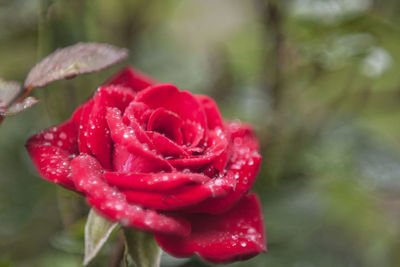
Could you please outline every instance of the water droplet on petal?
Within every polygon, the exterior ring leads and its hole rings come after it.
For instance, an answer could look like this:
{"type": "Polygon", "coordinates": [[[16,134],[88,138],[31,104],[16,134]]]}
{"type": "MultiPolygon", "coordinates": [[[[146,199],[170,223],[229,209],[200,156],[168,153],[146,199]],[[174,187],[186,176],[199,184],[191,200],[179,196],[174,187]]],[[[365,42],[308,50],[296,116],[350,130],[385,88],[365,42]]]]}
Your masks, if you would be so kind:
{"type": "Polygon", "coordinates": [[[44,138],[46,140],[50,141],[54,139],[54,135],[51,133],[45,133],[44,138]]]}

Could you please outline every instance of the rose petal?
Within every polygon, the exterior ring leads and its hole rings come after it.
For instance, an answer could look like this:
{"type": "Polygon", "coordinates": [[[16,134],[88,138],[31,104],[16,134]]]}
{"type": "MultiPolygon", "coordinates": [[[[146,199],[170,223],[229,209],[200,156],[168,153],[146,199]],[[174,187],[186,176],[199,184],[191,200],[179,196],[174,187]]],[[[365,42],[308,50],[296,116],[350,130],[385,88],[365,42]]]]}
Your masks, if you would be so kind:
{"type": "Polygon", "coordinates": [[[75,190],[74,184],[70,177],[70,162],[77,152],[78,154],[77,134],[77,130],[72,118],[62,124],[43,131],[29,139],[26,145],[29,154],[37,170],[42,177],[47,180],[54,183],[59,184],[70,189],[75,190]]]}
{"type": "Polygon", "coordinates": [[[189,237],[185,238],[181,238],[156,234],[155,237],[158,244],[168,253],[177,257],[189,257],[195,253],[206,260],[215,263],[226,263],[238,260],[244,260],[252,257],[263,251],[267,251],[266,246],[265,233],[260,202],[255,194],[244,197],[234,208],[223,214],[217,215],[195,214],[185,217],[192,224],[192,231],[189,237]]]}
{"type": "Polygon", "coordinates": [[[145,207],[159,210],[172,211],[179,209],[186,208],[194,205],[207,199],[224,196],[234,189],[236,182],[233,178],[229,180],[227,177],[210,180],[209,182],[203,184],[183,187],[175,191],[163,193],[153,192],[128,190],[123,192],[129,202],[141,205],[145,207]]]}
{"type": "Polygon", "coordinates": [[[144,173],[151,172],[169,172],[173,170],[171,166],[165,165],[165,162],[160,160],[156,161],[149,157],[143,156],[142,154],[128,151],[127,148],[119,144],[115,144],[113,154],[113,170],[120,172],[137,172],[141,173],[146,172],[144,173]]]}
{"type": "Polygon", "coordinates": [[[79,151],[82,153],[86,153],[91,154],[91,152],[87,144],[88,134],[89,123],[88,123],[91,111],[92,111],[94,102],[93,99],[92,99],[87,102],[83,104],[76,110],[72,116],[73,119],[78,129],[78,143],[79,151]]]}
{"type": "Polygon", "coordinates": [[[153,143],[156,148],[157,151],[167,158],[170,157],[182,156],[183,157],[188,157],[189,155],[186,151],[166,137],[156,132],[148,132],[149,137],[150,136],[153,143]]]}
{"type": "Polygon", "coordinates": [[[134,132],[133,133],[136,137],[139,142],[144,144],[149,150],[155,150],[155,147],[151,139],[148,135],[148,134],[145,130],[146,125],[141,125],[132,113],[131,114],[132,110],[129,111],[128,109],[133,109],[131,108],[135,105],[131,105],[136,103],[135,102],[131,102],[131,103],[125,111],[124,116],[123,114],[122,120],[124,124],[130,126],[129,130],[134,132]]]}
{"type": "Polygon", "coordinates": [[[104,177],[109,184],[124,189],[128,189],[150,191],[165,191],[175,189],[180,187],[184,185],[204,183],[210,180],[210,178],[201,174],[185,173],[176,172],[172,173],[132,173],[110,172],[105,172],[104,177]]]}
{"type": "Polygon", "coordinates": [[[137,103],[133,101],[129,105],[125,111],[122,120],[125,124],[130,126],[137,138],[141,143],[146,143],[149,147],[149,149],[154,149],[154,145],[151,140],[146,131],[146,127],[147,121],[151,113],[151,111],[147,106],[142,103],[137,103]],[[144,122],[142,121],[143,117],[146,117],[144,122]]]}
{"type": "Polygon", "coordinates": [[[146,129],[148,120],[152,112],[152,108],[151,110],[146,104],[139,102],[132,101],[126,109],[124,115],[124,122],[127,120],[131,121],[135,121],[144,129],[146,129]]]}
{"type": "Polygon", "coordinates": [[[223,120],[217,105],[215,101],[211,98],[205,95],[196,95],[196,97],[203,107],[207,118],[208,128],[211,129],[218,127],[222,129],[224,128],[223,120]]]}
{"type": "Polygon", "coordinates": [[[179,145],[183,145],[183,137],[181,129],[183,123],[181,118],[176,114],[163,108],[158,108],[154,110],[149,118],[147,125],[147,130],[156,132],[160,133],[164,135],[179,145]]]}
{"type": "Polygon", "coordinates": [[[226,128],[230,132],[231,140],[232,140],[230,161],[227,168],[227,174],[234,176],[237,181],[236,189],[224,197],[207,200],[196,207],[194,207],[189,211],[194,213],[201,212],[216,214],[224,212],[234,205],[242,196],[248,192],[254,183],[257,176],[262,158],[258,152],[258,142],[251,128],[249,128],[247,124],[236,123],[229,123],[226,128]]]}
{"type": "Polygon", "coordinates": [[[184,168],[188,168],[194,170],[198,167],[202,167],[206,166],[214,161],[223,153],[227,150],[228,146],[228,142],[225,132],[219,128],[215,128],[215,129],[208,132],[208,136],[207,143],[205,151],[201,155],[197,156],[192,156],[187,158],[177,159],[172,159],[168,160],[171,165],[179,169],[184,168]]]}
{"type": "MultiPolygon", "coordinates": [[[[138,164],[143,168],[137,171],[143,172],[150,171],[156,172],[157,171],[170,171],[174,169],[166,160],[152,151],[146,143],[140,143],[135,134],[134,130],[123,123],[119,110],[114,108],[115,109],[108,109],[106,118],[111,132],[111,137],[113,141],[126,149],[129,153],[121,150],[114,153],[114,160],[119,162],[114,162],[114,166],[120,162],[125,165],[130,164],[136,168],[138,168],[138,164]]],[[[125,171],[129,171],[127,168],[125,171]]]]}
{"type": "Polygon", "coordinates": [[[118,85],[130,88],[134,91],[137,92],[142,90],[152,85],[156,84],[156,81],[149,77],[143,73],[135,69],[130,66],[128,66],[116,74],[111,78],[109,80],[106,84],[109,85],[118,85]]]}
{"type": "Polygon", "coordinates": [[[205,113],[203,108],[194,96],[194,95],[186,91],[179,91],[173,84],[159,84],[148,88],[138,93],[135,100],[138,102],[142,102],[154,109],[162,107],[177,114],[183,121],[182,128],[187,146],[196,147],[199,143],[205,137],[207,128],[205,113]]]}
{"type": "Polygon", "coordinates": [[[94,97],[94,102],[92,110],[89,117],[87,133],[87,145],[93,154],[101,163],[106,169],[111,169],[111,139],[106,118],[107,108],[111,107],[115,107],[120,110],[123,111],[134,98],[134,94],[127,88],[116,86],[108,86],[106,87],[100,87],[94,97]]]}
{"type": "Polygon", "coordinates": [[[229,133],[231,137],[233,144],[239,147],[243,144],[245,144],[250,150],[255,151],[259,151],[260,145],[259,147],[259,142],[256,136],[255,136],[253,127],[250,124],[236,121],[234,122],[229,122],[229,121],[225,123],[225,127],[226,129],[229,133]]]}
{"type": "Polygon", "coordinates": [[[129,226],[155,233],[160,233],[184,237],[188,235],[190,231],[190,226],[185,219],[176,218],[172,216],[162,214],[152,210],[147,210],[135,205],[129,204],[125,199],[124,195],[103,181],[102,168],[98,161],[94,158],[86,154],[82,154],[71,161],[72,175],[75,183],[78,189],[82,191],[87,197],[88,202],[101,214],[111,220],[120,222],[123,226],[129,226]]]}

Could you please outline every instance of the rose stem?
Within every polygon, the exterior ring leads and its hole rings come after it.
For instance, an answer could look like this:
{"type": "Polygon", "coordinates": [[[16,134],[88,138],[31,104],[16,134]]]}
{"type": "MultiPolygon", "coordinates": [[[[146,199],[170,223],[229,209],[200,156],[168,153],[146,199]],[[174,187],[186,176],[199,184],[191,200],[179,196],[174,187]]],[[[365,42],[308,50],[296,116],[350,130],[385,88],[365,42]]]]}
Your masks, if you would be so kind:
{"type": "Polygon", "coordinates": [[[27,87],[23,93],[15,102],[16,103],[22,102],[32,91],[34,88],[34,86],[30,86],[28,87],[27,87]]]}
{"type": "Polygon", "coordinates": [[[118,236],[118,240],[113,253],[110,260],[108,267],[119,267],[123,258],[125,250],[125,244],[123,232],[124,231],[120,231],[118,236]]]}

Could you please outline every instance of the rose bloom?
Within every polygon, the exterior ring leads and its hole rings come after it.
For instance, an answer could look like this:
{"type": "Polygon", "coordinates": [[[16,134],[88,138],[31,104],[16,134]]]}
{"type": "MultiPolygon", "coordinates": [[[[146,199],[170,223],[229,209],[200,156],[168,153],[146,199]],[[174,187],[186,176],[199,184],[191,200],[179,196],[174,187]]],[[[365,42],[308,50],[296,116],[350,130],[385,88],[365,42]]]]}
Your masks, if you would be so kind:
{"type": "Polygon", "coordinates": [[[159,83],[130,67],[126,67],[98,89],[92,98],[77,108],[70,119],[59,125],[41,132],[29,139],[26,146],[36,168],[43,178],[84,195],[90,205],[101,215],[126,227],[131,227],[153,233],[157,242],[163,250],[176,257],[188,257],[195,254],[210,262],[221,263],[247,259],[266,250],[264,225],[259,198],[254,194],[248,193],[256,178],[260,164],[259,143],[250,125],[223,119],[215,102],[209,97],[178,90],[175,85],[159,83]]]}

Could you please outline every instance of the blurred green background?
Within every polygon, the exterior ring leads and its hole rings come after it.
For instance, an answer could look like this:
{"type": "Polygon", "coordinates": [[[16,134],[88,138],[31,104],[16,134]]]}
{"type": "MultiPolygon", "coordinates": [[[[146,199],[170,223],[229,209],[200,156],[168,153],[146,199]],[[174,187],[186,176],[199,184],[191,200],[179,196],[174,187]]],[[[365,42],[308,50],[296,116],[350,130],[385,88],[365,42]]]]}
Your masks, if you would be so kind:
{"type": "MultiPolygon", "coordinates": [[[[262,144],[263,165],[254,189],[262,198],[267,234],[269,255],[262,254],[249,261],[236,263],[231,266],[400,266],[400,32],[400,2],[396,0],[293,0],[289,1],[239,0],[119,0],[0,0],[0,78],[23,81],[31,67],[39,60],[57,48],[83,41],[104,42],[127,48],[131,51],[128,63],[161,81],[174,83],[182,89],[210,95],[216,99],[224,117],[248,121],[254,124],[262,144]]],[[[34,94],[42,102],[18,116],[6,119],[0,128],[0,267],[17,266],[60,267],[81,266],[83,245],[82,229],[88,208],[82,199],[39,178],[24,148],[24,144],[28,137],[40,130],[61,122],[103,82],[113,73],[124,66],[124,62],[105,71],[51,84],[45,88],[36,89],[34,94]]],[[[211,266],[195,257],[187,261],[164,257],[162,266],[211,266]]],[[[107,266],[115,237],[90,266],[107,266]]]]}

